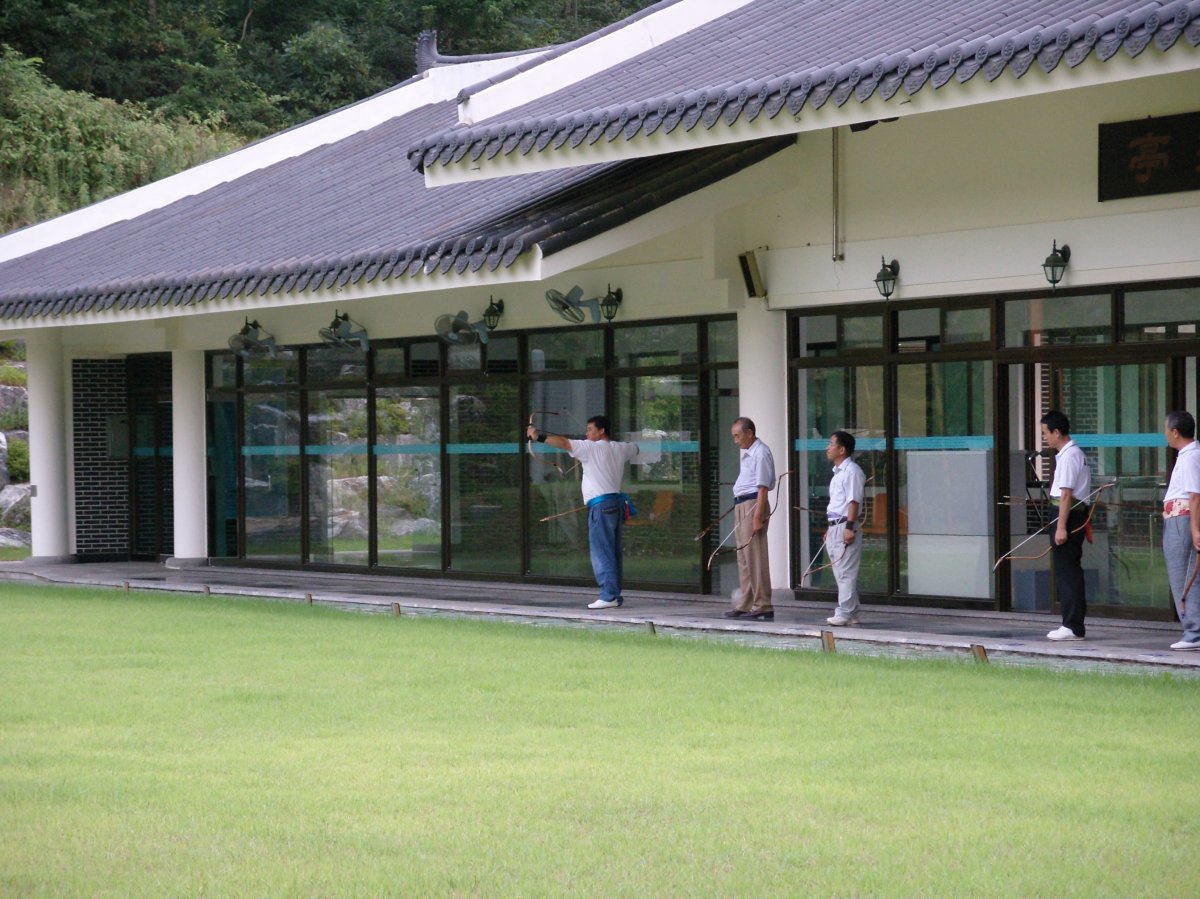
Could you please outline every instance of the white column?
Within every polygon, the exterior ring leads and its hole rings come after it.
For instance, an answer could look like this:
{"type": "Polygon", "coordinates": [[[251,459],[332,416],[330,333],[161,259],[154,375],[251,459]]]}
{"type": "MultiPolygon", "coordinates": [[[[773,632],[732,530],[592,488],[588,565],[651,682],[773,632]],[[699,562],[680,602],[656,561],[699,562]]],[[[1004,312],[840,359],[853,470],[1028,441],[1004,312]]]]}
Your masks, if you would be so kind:
{"type": "MultiPolygon", "coordinates": [[[[788,451],[786,339],[786,317],[784,313],[768,311],[763,300],[751,298],[738,314],[739,413],[754,420],[757,435],[772,451],[778,476],[787,471],[790,455],[788,451]]],[[[768,549],[773,589],[790,589],[789,514],[792,477],[787,477],[771,499],[776,511],[768,530],[768,549]]]]}
{"type": "Polygon", "coordinates": [[[68,526],[68,504],[66,399],[64,359],[60,328],[32,329],[26,336],[30,465],[32,560],[61,561],[71,558],[68,526]]]}
{"type": "Polygon", "coordinates": [[[167,565],[194,564],[207,562],[207,472],[205,394],[205,358],[202,350],[172,350],[173,493],[174,555],[167,565]]]}

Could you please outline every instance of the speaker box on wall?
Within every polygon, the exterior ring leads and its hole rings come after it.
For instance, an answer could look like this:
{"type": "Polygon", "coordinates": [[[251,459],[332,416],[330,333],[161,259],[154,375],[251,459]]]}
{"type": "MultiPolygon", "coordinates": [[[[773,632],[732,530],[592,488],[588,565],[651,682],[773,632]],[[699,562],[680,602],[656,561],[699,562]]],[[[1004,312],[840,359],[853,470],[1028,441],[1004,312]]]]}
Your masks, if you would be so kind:
{"type": "Polygon", "coordinates": [[[749,251],[738,255],[748,297],[766,297],[766,289],[757,263],[755,251],[749,251]]]}

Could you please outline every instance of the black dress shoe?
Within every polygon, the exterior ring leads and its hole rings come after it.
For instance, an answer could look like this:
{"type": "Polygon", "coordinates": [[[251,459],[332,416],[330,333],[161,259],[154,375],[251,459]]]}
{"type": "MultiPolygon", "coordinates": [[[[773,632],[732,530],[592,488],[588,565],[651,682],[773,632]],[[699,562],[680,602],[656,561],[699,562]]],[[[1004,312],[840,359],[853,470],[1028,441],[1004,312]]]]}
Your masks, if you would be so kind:
{"type": "Polygon", "coordinates": [[[749,613],[745,611],[734,609],[728,610],[723,613],[723,617],[729,619],[735,619],[747,616],[749,613]]]}
{"type": "Polygon", "coordinates": [[[774,614],[773,609],[769,611],[763,611],[747,613],[747,617],[755,621],[766,621],[764,622],[774,621],[774,614]]]}

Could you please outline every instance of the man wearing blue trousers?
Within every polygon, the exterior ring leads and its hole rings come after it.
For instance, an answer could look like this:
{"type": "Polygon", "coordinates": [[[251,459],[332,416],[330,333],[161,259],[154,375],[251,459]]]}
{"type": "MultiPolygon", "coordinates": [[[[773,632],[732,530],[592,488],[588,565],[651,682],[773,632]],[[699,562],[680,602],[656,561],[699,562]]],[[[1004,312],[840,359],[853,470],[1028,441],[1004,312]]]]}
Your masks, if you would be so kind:
{"type": "Polygon", "coordinates": [[[607,609],[623,605],[623,564],[622,535],[626,512],[627,497],[621,491],[626,465],[639,454],[638,444],[611,440],[611,425],[607,417],[599,415],[588,419],[584,440],[569,439],[558,435],[543,434],[531,425],[527,430],[528,440],[540,442],[567,452],[582,463],[582,494],[588,511],[590,556],[595,577],[599,590],[599,598],[588,605],[588,609],[607,609]]]}

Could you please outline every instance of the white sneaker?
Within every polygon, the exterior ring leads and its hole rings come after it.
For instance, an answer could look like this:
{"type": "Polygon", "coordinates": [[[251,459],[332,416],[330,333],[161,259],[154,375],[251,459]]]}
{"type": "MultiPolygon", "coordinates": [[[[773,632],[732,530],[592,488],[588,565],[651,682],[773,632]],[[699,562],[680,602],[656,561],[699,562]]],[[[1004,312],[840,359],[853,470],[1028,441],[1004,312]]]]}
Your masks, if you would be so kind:
{"type": "Polygon", "coordinates": [[[1062,626],[1047,634],[1047,639],[1054,641],[1082,640],[1084,638],[1075,634],[1071,629],[1065,626],[1062,626]]]}
{"type": "Polygon", "coordinates": [[[858,622],[857,616],[846,617],[839,615],[835,615],[827,619],[827,623],[832,626],[839,626],[856,625],[858,622]]]}
{"type": "Polygon", "coordinates": [[[623,603],[623,597],[618,598],[613,600],[607,601],[600,599],[594,601],[586,607],[594,610],[605,609],[616,607],[620,607],[623,603]]]}
{"type": "Polygon", "coordinates": [[[1200,641],[1191,641],[1181,640],[1171,645],[1169,649],[1176,650],[1193,650],[1200,649],[1200,641]]]}

